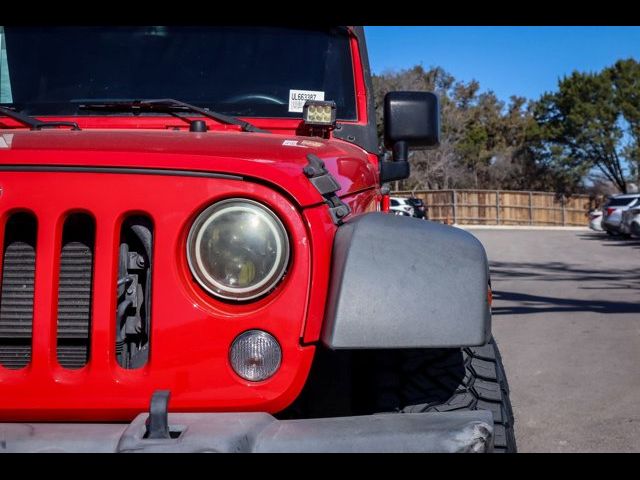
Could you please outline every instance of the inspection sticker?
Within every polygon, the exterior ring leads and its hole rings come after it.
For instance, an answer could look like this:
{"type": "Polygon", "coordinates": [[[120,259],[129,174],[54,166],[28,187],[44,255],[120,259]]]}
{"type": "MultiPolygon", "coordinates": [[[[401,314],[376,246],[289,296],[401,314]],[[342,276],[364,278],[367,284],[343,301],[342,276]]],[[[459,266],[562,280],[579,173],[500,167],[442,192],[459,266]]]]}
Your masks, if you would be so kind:
{"type": "Polygon", "coordinates": [[[289,112],[297,112],[302,113],[304,104],[308,100],[313,100],[324,101],[325,96],[325,92],[321,91],[293,90],[290,90],[289,97],[289,112]]]}
{"type": "Polygon", "coordinates": [[[300,144],[299,145],[298,141],[294,140],[284,140],[282,144],[284,146],[303,147],[305,146],[300,144]]]}
{"type": "Polygon", "coordinates": [[[4,149],[8,149],[12,147],[11,146],[13,138],[13,134],[2,134],[4,135],[0,135],[0,148],[4,149]]]}

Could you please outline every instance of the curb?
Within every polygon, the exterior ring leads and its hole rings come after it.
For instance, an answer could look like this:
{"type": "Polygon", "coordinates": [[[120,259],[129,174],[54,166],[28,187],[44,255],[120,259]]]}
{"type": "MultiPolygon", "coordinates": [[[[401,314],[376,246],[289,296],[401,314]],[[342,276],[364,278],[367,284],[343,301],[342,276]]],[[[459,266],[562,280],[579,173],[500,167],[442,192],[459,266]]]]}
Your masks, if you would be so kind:
{"type": "Polygon", "coordinates": [[[568,226],[533,226],[499,225],[473,225],[453,224],[452,226],[463,229],[492,230],[525,230],[570,231],[590,231],[590,227],[568,226]]]}

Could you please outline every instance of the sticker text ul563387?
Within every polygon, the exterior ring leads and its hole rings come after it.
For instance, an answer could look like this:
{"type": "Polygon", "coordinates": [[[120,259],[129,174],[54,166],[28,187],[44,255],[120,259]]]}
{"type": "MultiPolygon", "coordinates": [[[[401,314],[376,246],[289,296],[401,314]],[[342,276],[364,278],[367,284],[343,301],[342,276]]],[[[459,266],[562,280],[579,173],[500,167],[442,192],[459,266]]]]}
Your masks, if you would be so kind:
{"type": "Polygon", "coordinates": [[[304,105],[307,100],[313,100],[324,101],[325,95],[323,91],[292,90],[290,89],[289,98],[289,112],[295,112],[302,113],[304,105]]]}

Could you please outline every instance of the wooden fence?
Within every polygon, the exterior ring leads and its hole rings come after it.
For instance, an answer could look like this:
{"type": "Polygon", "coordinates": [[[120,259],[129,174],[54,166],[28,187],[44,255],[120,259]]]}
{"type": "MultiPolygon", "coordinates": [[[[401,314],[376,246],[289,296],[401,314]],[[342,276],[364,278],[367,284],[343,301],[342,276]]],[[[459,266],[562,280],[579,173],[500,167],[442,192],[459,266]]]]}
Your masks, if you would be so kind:
{"type": "Polygon", "coordinates": [[[499,225],[577,226],[588,226],[588,210],[593,206],[594,200],[587,195],[577,195],[567,198],[548,192],[492,190],[434,190],[430,191],[394,191],[391,196],[414,196],[422,199],[428,208],[429,219],[445,223],[499,225]]]}

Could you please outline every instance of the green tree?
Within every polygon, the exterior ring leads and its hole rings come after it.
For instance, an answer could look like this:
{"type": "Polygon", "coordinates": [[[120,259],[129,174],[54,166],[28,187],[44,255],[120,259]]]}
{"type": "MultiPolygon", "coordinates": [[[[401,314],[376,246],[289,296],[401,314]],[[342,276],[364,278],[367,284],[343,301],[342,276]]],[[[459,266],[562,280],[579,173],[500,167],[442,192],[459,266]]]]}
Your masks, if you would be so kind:
{"type": "Polygon", "coordinates": [[[616,103],[627,127],[626,132],[631,140],[624,146],[624,155],[630,163],[636,183],[640,186],[640,63],[633,59],[620,60],[613,66],[607,69],[607,74],[610,76],[614,90],[616,103]]]}
{"type": "Polygon", "coordinates": [[[534,149],[541,163],[549,165],[556,173],[564,188],[575,189],[592,168],[598,168],[605,177],[616,185],[621,191],[626,192],[626,176],[624,171],[625,151],[623,144],[623,129],[621,125],[619,102],[613,86],[612,77],[608,71],[597,73],[586,73],[574,72],[571,76],[562,78],[557,92],[544,94],[536,104],[534,115],[540,128],[537,134],[537,144],[534,149]]]}
{"type": "Polygon", "coordinates": [[[397,72],[387,72],[373,78],[377,114],[378,132],[382,138],[382,110],[384,95],[391,90],[422,90],[435,91],[440,98],[441,118],[441,143],[437,149],[410,153],[411,177],[400,184],[403,189],[492,188],[526,189],[530,183],[542,178],[531,152],[526,148],[529,130],[536,125],[526,99],[512,96],[508,105],[498,99],[493,92],[482,92],[478,81],[461,82],[439,67],[434,67],[427,70],[420,65],[410,69],[397,72]]]}

